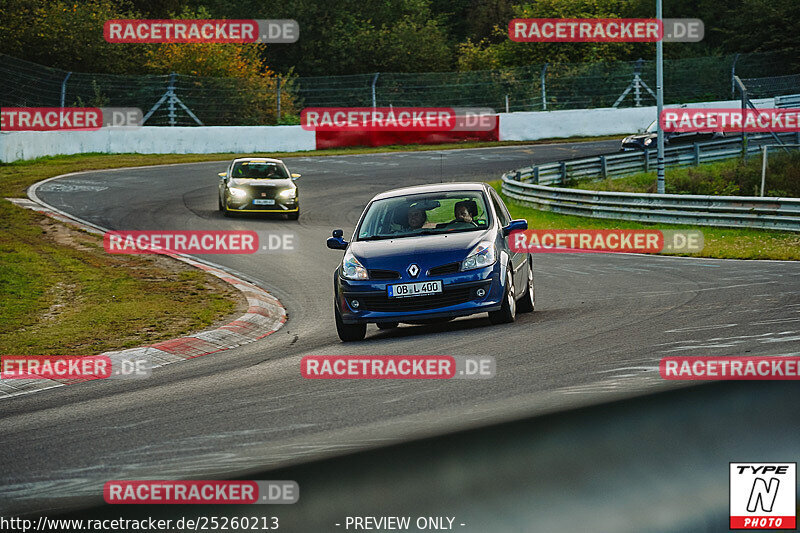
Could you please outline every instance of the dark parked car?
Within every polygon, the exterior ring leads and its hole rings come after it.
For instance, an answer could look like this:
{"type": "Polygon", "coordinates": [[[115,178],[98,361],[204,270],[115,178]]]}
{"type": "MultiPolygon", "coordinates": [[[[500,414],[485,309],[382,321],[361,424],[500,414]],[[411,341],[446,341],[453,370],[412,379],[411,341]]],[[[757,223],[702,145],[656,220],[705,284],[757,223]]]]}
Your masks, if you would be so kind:
{"type": "Polygon", "coordinates": [[[299,207],[298,188],[293,182],[299,178],[301,174],[291,174],[284,163],[279,159],[259,158],[241,158],[233,160],[227,171],[219,173],[218,208],[227,216],[232,213],[282,213],[292,220],[299,219],[299,207]]]}
{"type": "Polygon", "coordinates": [[[345,250],[344,258],[334,274],[334,311],[338,335],[344,342],[364,339],[367,323],[375,323],[382,329],[397,327],[398,323],[426,323],[486,312],[493,323],[513,322],[517,311],[528,312],[534,309],[533,261],[531,255],[512,252],[506,239],[511,231],[527,229],[527,220],[512,220],[502,200],[490,186],[482,183],[452,183],[412,187],[388,191],[373,197],[362,214],[350,243],[344,240],[342,230],[335,230],[327,242],[328,248],[345,250]]]}

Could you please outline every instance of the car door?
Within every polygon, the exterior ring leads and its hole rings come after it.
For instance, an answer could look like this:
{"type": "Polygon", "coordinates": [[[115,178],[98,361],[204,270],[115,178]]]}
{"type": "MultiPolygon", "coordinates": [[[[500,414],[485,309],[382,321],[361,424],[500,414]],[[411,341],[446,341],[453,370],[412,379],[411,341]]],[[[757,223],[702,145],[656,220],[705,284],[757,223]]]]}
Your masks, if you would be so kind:
{"type": "MultiPolygon", "coordinates": [[[[526,254],[513,252],[507,244],[508,240],[504,238],[504,248],[510,256],[512,266],[515,289],[523,287],[527,280],[527,271],[523,268],[526,263],[526,254]]],[[[505,205],[494,190],[490,188],[490,195],[500,226],[505,228],[511,221],[511,217],[505,205]]]]}

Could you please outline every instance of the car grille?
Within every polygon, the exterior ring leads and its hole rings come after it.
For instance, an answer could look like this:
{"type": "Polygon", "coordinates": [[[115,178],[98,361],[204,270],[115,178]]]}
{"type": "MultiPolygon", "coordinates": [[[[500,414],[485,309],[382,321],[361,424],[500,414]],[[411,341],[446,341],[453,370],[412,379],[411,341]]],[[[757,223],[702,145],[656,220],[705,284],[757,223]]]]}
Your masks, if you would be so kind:
{"type": "Polygon", "coordinates": [[[440,294],[425,296],[401,298],[389,298],[387,294],[357,297],[361,305],[359,309],[382,312],[419,311],[446,307],[465,303],[473,299],[475,287],[467,287],[447,290],[440,294]]]}
{"type": "Polygon", "coordinates": [[[454,262],[432,268],[428,270],[428,275],[432,276],[455,273],[460,270],[460,262],[454,262]]]}
{"type": "Polygon", "coordinates": [[[277,196],[277,194],[281,189],[277,187],[263,187],[247,186],[242,188],[248,191],[248,196],[253,199],[275,199],[277,196]]]}
{"type": "Polygon", "coordinates": [[[400,279],[400,273],[392,270],[370,269],[369,274],[370,279],[377,280],[383,280],[400,279]]]}

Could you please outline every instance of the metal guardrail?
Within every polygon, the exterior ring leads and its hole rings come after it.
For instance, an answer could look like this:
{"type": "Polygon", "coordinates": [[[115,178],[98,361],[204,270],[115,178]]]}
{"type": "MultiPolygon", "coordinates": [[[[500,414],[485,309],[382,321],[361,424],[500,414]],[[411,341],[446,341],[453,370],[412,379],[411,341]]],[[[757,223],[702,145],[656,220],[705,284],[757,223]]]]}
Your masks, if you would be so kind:
{"type": "Polygon", "coordinates": [[[519,182],[504,175],[502,189],[507,196],[523,204],[539,209],[570,215],[660,223],[732,227],[743,227],[795,231],[800,231],[800,199],[666,194],[645,194],[622,192],[592,191],[564,188],[558,188],[519,182]]]}
{"type": "Polygon", "coordinates": [[[800,94],[795,94],[791,95],[779,96],[774,97],[775,107],[778,108],[795,108],[800,107],[800,94]]]}
{"type": "MultiPolygon", "coordinates": [[[[571,215],[645,222],[728,227],[741,227],[793,231],[800,231],[800,199],[791,198],[666,194],[597,191],[554,187],[545,184],[560,184],[569,179],[618,176],[650,170],[655,164],[655,156],[646,152],[637,152],[602,156],[534,166],[507,172],[502,177],[502,190],[505,195],[518,202],[538,209],[571,215]]],[[[693,144],[692,146],[672,148],[665,151],[667,166],[682,166],[734,157],[741,154],[741,138],[693,144]]],[[[767,135],[748,137],[747,153],[759,152],[761,145],[770,142],[773,138],[767,135]]],[[[780,137],[794,139],[800,137],[800,133],[790,133],[780,137]]]]}
{"type": "MultiPolygon", "coordinates": [[[[549,163],[518,169],[507,174],[517,173],[516,181],[545,185],[552,184],[565,184],[571,179],[595,178],[599,180],[611,177],[618,177],[655,170],[657,161],[655,149],[643,150],[549,163]]],[[[665,150],[665,162],[667,167],[698,165],[704,163],[736,157],[742,155],[742,137],[738,137],[672,147],[665,150]]],[[[775,138],[770,135],[748,135],[747,140],[747,154],[758,154],[761,144],[774,143],[775,138]]],[[[782,141],[790,143],[800,143],[800,132],[777,135],[782,141]]]]}

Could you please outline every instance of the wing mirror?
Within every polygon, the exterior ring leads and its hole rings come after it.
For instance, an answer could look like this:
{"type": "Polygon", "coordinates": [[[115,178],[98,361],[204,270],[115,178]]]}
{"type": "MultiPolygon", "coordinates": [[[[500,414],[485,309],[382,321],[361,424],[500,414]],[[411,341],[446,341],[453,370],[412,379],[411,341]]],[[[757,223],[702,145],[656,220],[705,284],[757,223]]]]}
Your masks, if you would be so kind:
{"type": "Polygon", "coordinates": [[[346,249],[349,243],[343,240],[343,230],[339,229],[335,229],[332,233],[332,237],[328,238],[326,243],[328,248],[342,250],[346,249]]]}
{"type": "Polygon", "coordinates": [[[297,173],[292,173],[291,175],[291,179],[294,181],[300,178],[301,176],[301,174],[297,173]]]}
{"type": "Polygon", "coordinates": [[[516,219],[511,221],[508,225],[502,228],[503,236],[506,237],[513,231],[522,230],[528,230],[528,224],[526,219],[516,219]]]}

